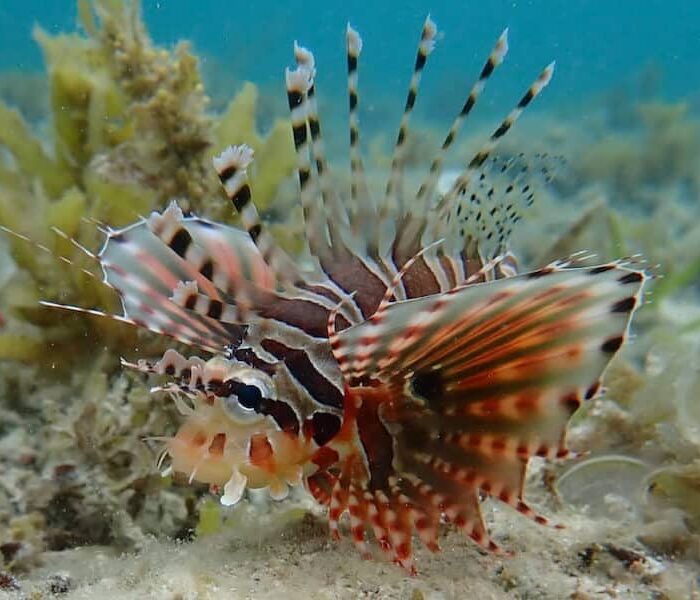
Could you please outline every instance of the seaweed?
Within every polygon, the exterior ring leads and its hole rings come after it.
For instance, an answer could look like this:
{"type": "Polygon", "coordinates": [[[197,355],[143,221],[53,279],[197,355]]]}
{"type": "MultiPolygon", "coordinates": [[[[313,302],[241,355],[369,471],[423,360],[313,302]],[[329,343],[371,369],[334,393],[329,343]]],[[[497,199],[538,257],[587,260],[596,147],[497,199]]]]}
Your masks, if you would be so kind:
{"type": "Polygon", "coordinates": [[[45,55],[50,123],[39,135],[22,114],[19,101],[14,108],[0,101],[0,225],[24,237],[8,235],[0,246],[0,262],[14,262],[8,270],[3,263],[0,330],[0,505],[0,564],[14,572],[34,568],[45,550],[60,550],[81,545],[106,544],[124,550],[140,547],[150,533],[182,539],[191,536],[197,522],[198,498],[204,489],[172,486],[171,478],[160,476],[154,466],[156,449],[143,438],[166,434],[177,416],[169,401],[156,402],[133,376],[116,373],[120,355],[156,355],[163,342],[106,319],[60,315],[37,304],[42,299],[120,312],[115,292],[105,287],[89,256],[65,236],[94,252],[102,242],[101,223],[117,228],[163,206],[175,195],[183,206],[210,217],[234,219],[210,164],[212,155],[228,143],[247,141],[258,151],[252,185],[263,206],[270,206],[280,183],[292,172],[294,153],[290,124],[279,119],[265,136],[257,128],[258,91],[254,84],[245,84],[221,116],[210,112],[196,57],[185,42],[170,50],[154,46],[141,20],[139,2],[112,0],[78,1],[79,16],[84,32],[52,35],[36,27],[34,35],[45,55]]]}
{"type": "Polygon", "coordinates": [[[582,180],[607,181],[622,201],[633,201],[639,205],[640,198],[639,189],[651,185],[660,186],[679,181],[687,181],[695,193],[700,192],[700,179],[698,175],[698,157],[700,153],[700,122],[690,116],[688,103],[669,103],[654,101],[634,104],[630,117],[636,126],[611,135],[606,129],[605,134],[588,146],[576,166],[582,180]]]}
{"type": "Polygon", "coordinates": [[[220,220],[234,219],[211,166],[211,157],[226,144],[247,141],[258,152],[251,184],[262,207],[269,206],[281,181],[291,173],[295,161],[289,123],[279,119],[264,137],[256,127],[257,87],[246,83],[222,116],[210,114],[197,59],[186,42],[180,42],[172,51],[154,46],[141,19],[139,2],[115,0],[78,1],[79,20],[85,33],[49,34],[37,26],[33,35],[43,51],[48,75],[50,115],[49,140],[35,135],[19,111],[0,102],[0,225],[23,234],[46,248],[45,255],[22,239],[10,238],[12,257],[19,269],[3,290],[2,308],[16,318],[0,336],[0,357],[42,362],[63,371],[95,350],[92,339],[101,338],[116,359],[119,349],[136,347],[137,335],[121,326],[82,317],[58,319],[36,303],[41,299],[114,309],[116,300],[97,280],[56,260],[56,255],[64,256],[80,267],[90,268],[90,262],[76,247],[50,230],[56,227],[88,248],[98,248],[100,235],[91,221],[120,227],[178,197],[183,207],[220,220]]]}

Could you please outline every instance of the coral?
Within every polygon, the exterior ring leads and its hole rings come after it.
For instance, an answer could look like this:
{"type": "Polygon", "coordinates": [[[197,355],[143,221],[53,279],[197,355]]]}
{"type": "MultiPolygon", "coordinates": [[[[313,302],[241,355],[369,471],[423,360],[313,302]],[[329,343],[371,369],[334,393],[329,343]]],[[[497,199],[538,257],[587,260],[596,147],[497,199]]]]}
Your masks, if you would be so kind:
{"type": "Polygon", "coordinates": [[[113,294],[85,274],[56,260],[55,255],[65,256],[81,267],[90,267],[86,258],[73,245],[49,231],[55,226],[93,250],[100,244],[94,225],[84,225],[84,220],[94,220],[118,227],[164,205],[174,196],[181,198],[181,205],[214,218],[234,218],[210,165],[212,154],[226,144],[246,140],[258,151],[252,186],[262,207],[270,204],[280,182],[290,174],[295,160],[289,124],[279,119],[265,138],[256,131],[257,89],[247,83],[220,117],[207,112],[208,100],[200,77],[198,63],[186,43],[179,43],[172,51],[154,47],[141,20],[139,3],[116,0],[79,1],[79,17],[87,36],[75,33],[52,35],[37,27],[33,36],[42,48],[47,66],[51,121],[49,147],[34,135],[19,111],[0,103],[0,224],[23,234],[48,248],[46,255],[19,239],[10,239],[12,256],[19,270],[4,290],[0,308],[19,318],[0,334],[0,357],[42,362],[63,370],[95,352],[90,340],[99,337],[118,357],[118,349],[136,346],[136,334],[121,326],[80,317],[59,319],[37,305],[39,299],[115,309],[113,294]]]}

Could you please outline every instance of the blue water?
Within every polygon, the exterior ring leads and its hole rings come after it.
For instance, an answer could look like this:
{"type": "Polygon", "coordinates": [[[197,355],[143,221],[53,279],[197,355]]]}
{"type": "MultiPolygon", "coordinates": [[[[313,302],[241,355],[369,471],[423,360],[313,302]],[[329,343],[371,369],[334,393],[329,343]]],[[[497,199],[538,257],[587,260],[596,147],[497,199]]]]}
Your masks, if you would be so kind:
{"type": "MultiPolygon", "coordinates": [[[[344,82],[343,31],[348,20],[362,33],[365,44],[361,75],[365,93],[383,90],[404,90],[413,59],[416,41],[424,16],[430,11],[443,34],[426,75],[425,89],[465,90],[503,26],[511,27],[511,51],[499,83],[499,97],[511,102],[548,61],[557,59],[556,83],[547,91],[549,107],[565,101],[579,101],[594,92],[609,90],[635,76],[650,64],[662,72],[662,96],[672,99],[697,96],[700,89],[700,2],[693,0],[566,0],[458,0],[383,2],[368,3],[361,0],[312,0],[305,2],[249,2],[221,0],[144,0],[143,7],[147,24],[157,43],[171,44],[180,39],[190,39],[206,64],[207,60],[239,79],[276,83],[282,91],[282,71],[291,61],[291,42],[296,39],[315,50],[319,67],[319,85],[322,90],[342,89],[344,82]]],[[[75,26],[75,9],[72,1],[6,0],[0,4],[0,69],[39,70],[42,56],[30,36],[35,22],[52,32],[71,31],[75,26]]]]}

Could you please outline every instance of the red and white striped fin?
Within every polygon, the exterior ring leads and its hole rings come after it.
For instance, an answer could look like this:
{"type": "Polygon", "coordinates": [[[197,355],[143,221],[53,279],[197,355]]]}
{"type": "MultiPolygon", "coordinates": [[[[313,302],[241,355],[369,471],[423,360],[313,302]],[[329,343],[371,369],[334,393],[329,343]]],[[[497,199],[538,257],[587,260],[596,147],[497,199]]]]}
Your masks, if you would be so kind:
{"type": "Polygon", "coordinates": [[[238,342],[243,330],[237,326],[221,324],[214,319],[197,315],[175,304],[170,298],[180,282],[194,280],[219,294],[209,277],[221,278],[221,286],[239,287],[245,284],[248,277],[259,275],[261,281],[269,281],[270,275],[260,271],[263,264],[257,250],[244,232],[220,225],[212,227],[197,219],[177,220],[178,232],[175,250],[153,234],[149,225],[145,220],[123,229],[110,233],[99,255],[105,279],[121,296],[124,316],[160,332],[196,340],[196,345],[222,349],[238,342]],[[188,255],[187,248],[195,243],[201,249],[205,239],[209,245],[215,229],[218,236],[225,236],[227,243],[226,251],[205,269],[198,269],[182,257],[188,255]],[[230,281],[224,276],[230,266],[224,267],[228,260],[236,260],[238,281],[230,281]]]}
{"type": "MultiPolygon", "coordinates": [[[[526,274],[482,284],[465,285],[447,293],[390,304],[368,320],[333,335],[332,351],[344,374],[350,397],[360,397],[358,422],[373,423],[371,436],[360,431],[359,437],[366,455],[373,500],[368,500],[367,511],[382,491],[391,510],[411,506],[411,522],[423,538],[436,542],[437,510],[487,549],[500,550],[488,537],[479,509],[479,494],[489,494],[543,525],[548,522],[523,501],[524,472],[529,456],[557,458],[569,455],[565,440],[567,422],[580,403],[597,395],[605,368],[626,339],[632,313],[640,303],[646,274],[620,262],[585,268],[564,268],[570,261],[563,261],[526,274]]],[[[409,558],[389,539],[390,550],[404,565],[409,558]]]]}
{"type": "Polygon", "coordinates": [[[219,298],[213,298],[208,295],[200,293],[196,282],[192,281],[180,282],[173,292],[171,299],[174,304],[202,316],[211,318],[222,323],[237,324],[243,324],[247,307],[242,308],[240,303],[236,304],[229,303],[219,298]]]}
{"type": "MultiPolygon", "coordinates": [[[[236,341],[240,335],[235,329],[227,330],[211,321],[189,316],[184,311],[167,300],[166,289],[157,285],[152,278],[144,277],[144,270],[136,272],[131,267],[133,257],[127,259],[125,266],[121,266],[122,254],[117,258],[120,266],[115,266],[110,262],[115,258],[110,250],[106,259],[103,253],[110,245],[110,239],[116,239],[130,247],[133,230],[149,232],[145,224],[141,222],[122,231],[109,231],[103,251],[96,255],[58,229],[52,228],[56,234],[68,240],[85,255],[103,268],[103,278],[76,264],[70,258],[55,254],[53,250],[23,235],[0,226],[0,230],[4,231],[78,270],[99,284],[115,291],[122,299],[123,315],[114,315],[100,310],[48,301],[41,301],[42,306],[108,319],[174,338],[178,341],[210,351],[217,351],[236,341]]],[[[163,244],[148,232],[155,250],[162,250],[163,244]]],[[[153,260],[153,256],[147,255],[146,264],[153,260]]]]}

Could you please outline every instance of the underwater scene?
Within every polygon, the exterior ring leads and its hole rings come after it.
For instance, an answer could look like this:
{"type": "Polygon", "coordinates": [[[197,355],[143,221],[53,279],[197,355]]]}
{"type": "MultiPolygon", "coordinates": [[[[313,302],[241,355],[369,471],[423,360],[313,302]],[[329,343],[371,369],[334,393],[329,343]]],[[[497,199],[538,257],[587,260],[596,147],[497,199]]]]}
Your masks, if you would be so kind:
{"type": "Polygon", "coordinates": [[[309,599],[700,599],[700,8],[687,0],[428,2],[242,2],[166,0],[13,0],[0,3],[0,598],[309,599]]]}

